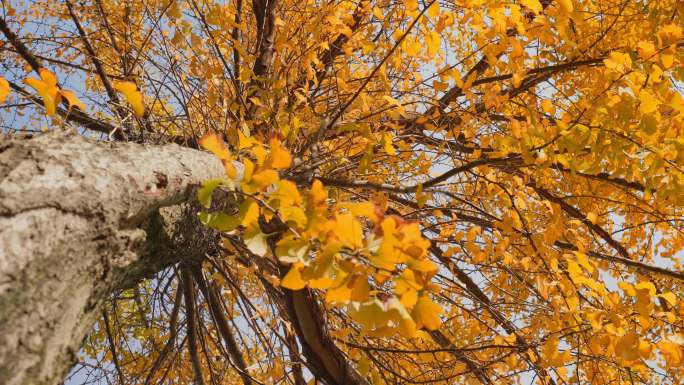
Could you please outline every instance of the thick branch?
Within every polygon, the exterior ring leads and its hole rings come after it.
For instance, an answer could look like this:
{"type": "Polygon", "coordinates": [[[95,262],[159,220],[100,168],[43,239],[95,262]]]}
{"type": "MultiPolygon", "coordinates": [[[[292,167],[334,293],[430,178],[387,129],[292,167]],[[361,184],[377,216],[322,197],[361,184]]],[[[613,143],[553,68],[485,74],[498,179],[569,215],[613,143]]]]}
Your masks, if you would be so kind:
{"type": "Polygon", "coordinates": [[[324,379],[328,385],[368,385],[367,381],[353,368],[350,362],[336,346],[325,328],[325,323],[322,317],[322,310],[316,301],[312,291],[308,288],[296,291],[284,290],[285,303],[290,320],[298,336],[304,354],[307,358],[316,377],[324,379]]]}
{"type": "Polygon", "coordinates": [[[223,166],[212,155],[174,145],[150,147],[129,143],[109,143],[92,141],[75,134],[52,133],[30,139],[5,141],[0,146],[0,378],[8,385],[58,383],[70,368],[83,339],[100,313],[101,305],[113,292],[131,285],[180,260],[199,260],[214,247],[216,235],[199,226],[195,211],[183,204],[195,201],[194,188],[203,180],[225,176],[223,166]]]}
{"type": "Polygon", "coordinates": [[[253,68],[254,75],[258,78],[262,77],[266,75],[272,63],[275,50],[275,34],[276,30],[275,21],[275,12],[277,4],[277,0],[253,0],[253,10],[256,21],[257,31],[257,56],[254,63],[253,68]]]}

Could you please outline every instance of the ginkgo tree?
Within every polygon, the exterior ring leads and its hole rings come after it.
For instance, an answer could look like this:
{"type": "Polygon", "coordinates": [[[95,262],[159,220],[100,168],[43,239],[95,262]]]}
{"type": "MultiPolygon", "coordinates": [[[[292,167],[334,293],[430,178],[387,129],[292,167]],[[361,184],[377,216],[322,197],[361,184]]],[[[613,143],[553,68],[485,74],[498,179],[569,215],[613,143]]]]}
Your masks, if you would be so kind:
{"type": "MultiPolygon", "coordinates": [[[[0,382],[58,384],[71,369],[65,383],[186,384],[637,384],[681,384],[684,380],[684,93],[684,2],[677,0],[345,0],[323,1],[285,0],[92,0],[3,1],[0,11],[0,109],[8,151],[1,150],[0,213],[14,229],[0,231],[0,251],[21,256],[11,235],[31,231],[30,223],[51,239],[70,238],[39,219],[21,219],[27,209],[12,200],[29,199],[34,208],[62,208],[56,200],[18,193],[23,187],[40,196],[39,187],[79,195],[79,183],[92,183],[95,191],[116,191],[83,200],[88,223],[113,225],[115,230],[87,238],[117,243],[88,249],[99,269],[81,307],[62,305],[45,328],[68,317],[96,323],[58,329],[69,335],[56,352],[49,349],[53,336],[28,328],[0,337],[0,341],[0,382]],[[43,159],[70,161],[77,173],[40,165],[43,159]],[[117,235],[120,228],[144,232],[147,242],[117,235]],[[161,208],[181,204],[183,214],[171,221],[161,208]],[[157,236],[168,222],[177,230],[157,236]],[[29,169],[31,178],[12,177],[29,169]]],[[[33,262],[17,267],[0,255],[0,302],[0,332],[22,325],[13,306],[36,306],[26,299],[37,286],[22,286],[16,276],[32,277],[33,262]]],[[[59,280],[60,274],[49,274],[53,261],[38,281],[59,280]]]]}

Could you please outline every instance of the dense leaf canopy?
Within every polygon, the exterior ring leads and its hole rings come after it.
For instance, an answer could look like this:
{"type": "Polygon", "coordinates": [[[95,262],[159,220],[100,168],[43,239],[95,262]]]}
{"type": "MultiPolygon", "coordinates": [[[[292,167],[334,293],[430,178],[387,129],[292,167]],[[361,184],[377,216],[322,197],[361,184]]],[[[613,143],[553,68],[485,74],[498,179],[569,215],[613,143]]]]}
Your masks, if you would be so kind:
{"type": "Polygon", "coordinates": [[[374,0],[216,0],[103,0],[87,1],[2,1],[0,24],[2,130],[11,135],[73,126],[103,140],[174,143],[213,151],[226,165],[226,179],[207,181],[198,193],[201,221],[221,233],[220,251],[199,263],[184,262],[129,290],[114,295],[81,352],[81,363],[71,380],[134,384],[304,384],[315,380],[330,384],[559,384],[684,383],[684,273],[682,267],[684,196],[684,2],[675,0],[374,0]]]}

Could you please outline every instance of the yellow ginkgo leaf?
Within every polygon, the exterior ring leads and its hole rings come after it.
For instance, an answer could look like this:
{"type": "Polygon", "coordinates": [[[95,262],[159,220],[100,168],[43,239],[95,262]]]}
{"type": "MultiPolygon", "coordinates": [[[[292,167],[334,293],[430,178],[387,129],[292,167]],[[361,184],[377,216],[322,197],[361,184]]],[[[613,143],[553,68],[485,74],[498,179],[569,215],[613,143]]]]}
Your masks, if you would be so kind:
{"type": "Polygon", "coordinates": [[[280,203],[281,210],[284,206],[288,206],[301,203],[302,199],[300,194],[296,186],[292,181],[282,180],[276,185],[276,189],[271,196],[272,199],[277,199],[280,203]]]}
{"type": "Polygon", "coordinates": [[[598,220],[598,218],[597,214],[593,212],[589,212],[586,216],[586,219],[593,224],[596,224],[598,220]]]}
{"type": "Polygon", "coordinates": [[[357,248],[362,246],[363,235],[362,231],[363,231],[361,224],[351,213],[344,213],[336,216],[336,221],[337,229],[335,234],[345,247],[346,246],[352,248],[357,248]]]}
{"type": "MultiPolygon", "coordinates": [[[[35,89],[39,94],[43,100],[43,103],[46,109],[46,115],[51,116],[55,114],[57,105],[60,100],[60,93],[58,88],[54,85],[42,80],[34,78],[29,78],[24,80],[25,83],[35,89]]],[[[52,81],[51,80],[48,75],[48,80],[52,81]]]]}
{"type": "Polygon", "coordinates": [[[639,291],[643,291],[645,295],[655,295],[657,291],[655,286],[652,282],[648,281],[644,281],[639,283],[634,286],[638,296],[639,291]]]}
{"type": "Polygon", "coordinates": [[[364,277],[357,277],[353,282],[351,289],[351,295],[350,299],[353,301],[364,302],[368,300],[370,292],[370,288],[369,284],[367,280],[364,275],[364,277]]]}
{"type": "Polygon", "coordinates": [[[444,311],[439,305],[434,303],[428,296],[424,295],[419,298],[414,307],[412,313],[414,319],[416,323],[416,327],[419,328],[423,326],[429,330],[437,330],[441,325],[440,314],[444,311]]]}
{"type": "Polygon", "coordinates": [[[41,78],[47,85],[52,86],[57,86],[57,79],[54,73],[53,73],[46,69],[40,67],[39,72],[41,78]]]}
{"type": "Polygon", "coordinates": [[[559,0],[559,4],[564,12],[569,13],[573,12],[574,7],[573,6],[572,0],[559,0]]]}
{"type": "Polygon", "coordinates": [[[271,169],[267,169],[254,174],[252,177],[252,182],[256,187],[261,188],[269,186],[278,181],[279,177],[277,172],[271,169]]]}
{"type": "Polygon", "coordinates": [[[628,54],[619,52],[611,52],[608,58],[604,59],[604,63],[607,68],[622,72],[627,69],[631,68],[632,64],[631,58],[628,54]]]}
{"type": "Polygon", "coordinates": [[[238,139],[238,147],[241,151],[243,149],[252,147],[256,142],[256,140],[250,136],[245,135],[244,131],[247,130],[248,133],[248,128],[239,128],[237,129],[238,139]]]}
{"type": "Polygon", "coordinates": [[[644,359],[648,359],[650,356],[653,349],[653,345],[649,342],[642,339],[639,343],[638,349],[640,357],[644,359]]]}
{"type": "Polygon", "coordinates": [[[644,40],[637,42],[637,51],[639,55],[642,59],[647,60],[657,53],[657,50],[654,44],[649,41],[644,40]]]}
{"type": "Polygon", "coordinates": [[[76,107],[82,111],[85,110],[85,104],[81,101],[76,96],[72,91],[61,90],[60,92],[61,96],[65,98],[69,104],[70,108],[75,107],[76,107]]]}
{"type": "Polygon", "coordinates": [[[377,222],[379,219],[378,213],[378,209],[374,203],[367,201],[362,202],[350,202],[341,204],[340,206],[350,211],[353,215],[365,217],[369,219],[374,222],[377,222]]]}
{"type": "Polygon", "coordinates": [[[208,133],[198,140],[201,147],[211,152],[221,160],[225,168],[227,176],[233,179],[238,175],[232,162],[232,156],[221,136],[214,133],[208,133]]]}
{"type": "Polygon", "coordinates": [[[430,31],[425,38],[427,48],[427,52],[429,56],[434,56],[438,53],[441,43],[441,35],[435,31],[430,31]]]}
{"type": "Polygon", "coordinates": [[[143,117],[145,108],[144,109],[143,96],[137,89],[136,83],[125,81],[123,82],[118,82],[114,83],[114,88],[123,94],[126,99],[131,106],[136,116],[143,117]]]}
{"type": "Polygon", "coordinates": [[[8,82],[5,78],[1,77],[0,78],[0,104],[4,103],[5,100],[10,91],[10,87],[8,82]]]}
{"type": "Polygon", "coordinates": [[[616,354],[624,360],[630,362],[635,360],[639,358],[639,339],[637,334],[632,332],[625,335],[616,341],[615,350],[616,354]]]}
{"type": "Polygon", "coordinates": [[[639,94],[640,105],[639,106],[639,111],[643,114],[649,114],[655,112],[658,108],[658,99],[651,93],[643,89],[639,94]]]}
{"type": "Polygon", "coordinates": [[[664,68],[669,69],[674,63],[674,55],[664,54],[660,56],[661,62],[662,63],[664,68]]]}
{"type": "Polygon", "coordinates": [[[416,271],[428,273],[432,272],[436,272],[438,268],[432,261],[426,258],[420,259],[416,259],[412,258],[407,261],[407,266],[411,269],[416,271]]]}
{"type": "Polygon", "coordinates": [[[240,205],[240,211],[241,225],[247,227],[257,222],[259,215],[259,206],[255,200],[248,199],[240,205]]]}
{"type": "Polygon", "coordinates": [[[290,166],[292,162],[291,156],[288,150],[283,146],[279,140],[275,139],[271,139],[269,143],[270,149],[271,151],[270,156],[271,166],[275,169],[282,169],[286,168],[290,166]]]}
{"type": "Polygon", "coordinates": [[[539,0],[521,0],[520,3],[527,8],[531,10],[536,14],[539,14],[543,9],[543,8],[539,0]]]}
{"type": "Polygon", "coordinates": [[[659,349],[665,360],[670,367],[679,367],[682,363],[683,356],[682,349],[679,345],[673,342],[665,340],[661,340],[657,345],[659,349]]]}
{"type": "Polygon", "coordinates": [[[385,151],[388,155],[392,155],[393,156],[397,154],[396,150],[393,145],[393,138],[392,134],[388,133],[383,133],[382,138],[383,146],[385,151]]]}
{"type": "Polygon", "coordinates": [[[326,302],[331,303],[345,303],[349,301],[352,294],[352,290],[346,283],[330,289],[326,292],[326,296],[325,298],[326,302]]]}
{"type": "Polygon", "coordinates": [[[439,2],[433,2],[429,7],[427,12],[430,17],[432,18],[436,18],[440,13],[440,9],[439,2]]]}
{"type": "Polygon", "coordinates": [[[250,160],[248,159],[244,159],[243,162],[243,177],[242,182],[243,184],[247,184],[251,181],[253,173],[254,173],[255,167],[254,163],[250,160]]]}
{"type": "Polygon", "coordinates": [[[523,78],[523,74],[519,73],[520,72],[515,72],[512,76],[511,80],[514,87],[519,87],[522,83],[523,78]]]}
{"type": "Polygon", "coordinates": [[[317,179],[313,181],[312,186],[309,193],[311,197],[312,202],[316,204],[324,203],[328,196],[328,194],[323,184],[317,179]]]}
{"type": "Polygon", "coordinates": [[[301,270],[302,267],[295,265],[290,269],[281,282],[281,287],[292,290],[299,290],[303,289],[306,285],[306,281],[303,280],[301,270]]]}
{"type": "Polygon", "coordinates": [[[406,308],[412,308],[417,302],[418,298],[417,291],[412,289],[409,289],[401,295],[400,301],[402,305],[406,308]]]}
{"type": "Polygon", "coordinates": [[[664,293],[658,295],[658,296],[666,300],[669,305],[671,306],[675,306],[677,302],[677,298],[675,294],[671,292],[666,292],[664,293]]]}
{"type": "Polygon", "coordinates": [[[415,337],[418,333],[415,322],[409,317],[402,317],[399,322],[399,328],[398,330],[401,335],[407,338],[411,338],[415,337]]]}
{"type": "Polygon", "coordinates": [[[203,136],[198,142],[200,146],[216,155],[220,159],[224,160],[231,159],[231,155],[225,143],[221,137],[217,134],[213,133],[208,133],[203,136]]]}

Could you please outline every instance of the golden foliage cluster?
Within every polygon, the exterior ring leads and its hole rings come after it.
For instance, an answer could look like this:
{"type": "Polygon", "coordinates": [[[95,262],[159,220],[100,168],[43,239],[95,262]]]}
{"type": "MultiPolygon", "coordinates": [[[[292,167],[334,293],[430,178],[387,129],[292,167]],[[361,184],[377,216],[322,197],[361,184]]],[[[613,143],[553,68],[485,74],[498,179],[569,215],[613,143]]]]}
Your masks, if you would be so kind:
{"type": "Polygon", "coordinates": [[[198,192],[201,222],[223,234],[219,250],[190,275],[175,267],[113,299],[82,353],[126,383],[295,383],[452,384],[683,383],[684,375],[683,283],[684,213],[684,2],[676,0],[549,0],[329,1],[100,0],[81,4],[41,2],[5,4],[4,27],[23,33],[0,45],[7,74],[0,78],[0,103],[7,102],[2,117],[24,116],[27,130],[49,115],[52,123],[80,125],[109,139],[200,146],[218,156],[226,167],[226,179],[207,181],[198,192]],[[190,278],[203,290],[191,297],[180,283],[190,278]],[[239,207],[222,207],[219,196],[235,196],[239,207]],[[21,99],[39,106],[27,119],[21,99]],[[212,299],[216,293],[227,324],[223,324],[212,299]],[[346,361],[352,377],[335,376],[346,361]],[[306,322],[301,314],[318,314],[306,322]]]}

